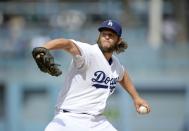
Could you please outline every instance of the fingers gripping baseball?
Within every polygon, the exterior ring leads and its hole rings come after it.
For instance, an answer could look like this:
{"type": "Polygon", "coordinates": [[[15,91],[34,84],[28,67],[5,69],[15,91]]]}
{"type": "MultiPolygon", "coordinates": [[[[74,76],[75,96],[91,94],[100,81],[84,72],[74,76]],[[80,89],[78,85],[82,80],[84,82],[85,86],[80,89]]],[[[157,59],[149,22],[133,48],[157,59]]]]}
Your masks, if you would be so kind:
{"type": "Polygon", "coordinates": [[[147,101],[146,101],[141,98],[137,98],[139,99],[135,99],[134,101],[136,108],[136,109],[139,114],[146,114],[150,113],[151,110],[149,104],[148,105],[147,101]]]}
{"type": "Polygon", "coordinates": [[[62,72],[58,67],[59,65],[54,63],[54,57],[50,54],[49,50],[43,47],[37,47],[33,49],[32,54],[35,61],[39,69],[43,72],[48,73],[53,76],[58,76],[62,74],[62,72]]]}

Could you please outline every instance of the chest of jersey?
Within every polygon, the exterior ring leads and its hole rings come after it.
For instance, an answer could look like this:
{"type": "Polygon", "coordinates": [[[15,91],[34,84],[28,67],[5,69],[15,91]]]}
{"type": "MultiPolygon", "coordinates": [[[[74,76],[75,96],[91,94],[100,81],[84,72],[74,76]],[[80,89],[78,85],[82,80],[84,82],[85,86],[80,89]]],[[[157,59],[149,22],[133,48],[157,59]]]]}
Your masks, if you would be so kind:
{"type": "Polygon", "coordinates": [[[119,79],[119,75],[116,69],[116,65],[113,59],[111,66],[102,54],[94,54],[96,55],[91,55],[91,62],[89,64],[90,68],[88,68],[88,74],[90,83],[93,88],[100,89],[108,89],[110,92],[111,93],[113,92],[119,79]]]}

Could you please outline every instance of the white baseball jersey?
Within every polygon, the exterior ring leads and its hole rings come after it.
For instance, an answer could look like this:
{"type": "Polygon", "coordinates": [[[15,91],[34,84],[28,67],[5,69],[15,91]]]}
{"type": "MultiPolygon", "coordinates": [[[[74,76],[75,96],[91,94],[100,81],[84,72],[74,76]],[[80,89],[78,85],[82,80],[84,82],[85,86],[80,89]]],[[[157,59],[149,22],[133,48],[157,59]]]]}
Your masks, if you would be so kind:
{"type": "Polygon", "coordinates": [[[119,63],[118,59],[114,56],[112,56],[112,61],[111,65],[106,59],[101,51],[98,46],[98,44],[91,45],[86,43],[83,43],[78,41],[72,40],[78,47],[81,53],[81,56],[77,56],[73,57],[70,68],[66,77],[65,76],[64,86],[61,91],[59,95],[57,106],[58,109],[63,109],[67,110],[71,112],[80,113],[86,113],[96,115],[100,114],[104,111],[106,104],[107,99],[113,92],[115,88],[118,81],[122,80],[124,73],[124,67],[119,63]]]}

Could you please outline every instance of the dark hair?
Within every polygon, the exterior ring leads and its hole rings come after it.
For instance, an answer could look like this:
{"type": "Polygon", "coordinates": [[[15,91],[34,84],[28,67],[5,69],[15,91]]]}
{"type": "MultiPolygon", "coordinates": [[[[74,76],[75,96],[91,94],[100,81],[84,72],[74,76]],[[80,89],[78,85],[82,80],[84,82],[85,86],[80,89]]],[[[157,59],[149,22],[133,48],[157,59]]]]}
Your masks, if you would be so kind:
{"type": "Polygon", "coordinates": [[[116,45],[115,52],[118,54],[125,51],[128,47],[128,44],[124,41],[122,41],[117,47],[116,45]]]}

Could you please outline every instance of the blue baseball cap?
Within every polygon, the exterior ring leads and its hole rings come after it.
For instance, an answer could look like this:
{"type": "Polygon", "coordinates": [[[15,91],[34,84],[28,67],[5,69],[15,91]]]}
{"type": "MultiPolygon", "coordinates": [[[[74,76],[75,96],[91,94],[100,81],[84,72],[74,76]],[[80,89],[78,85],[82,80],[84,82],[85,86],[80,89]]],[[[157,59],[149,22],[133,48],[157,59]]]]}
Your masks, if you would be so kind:
{"type": "Polygon", "coordinates": [[[120,37],[121,37],[122,31],[122,27],[121,26],[117,21],[113,20],[107,20],[103,22],[102,22],[99,28],[98,29],[100,32],[105,29],[109,29],[113,31],[120,37]]]}

